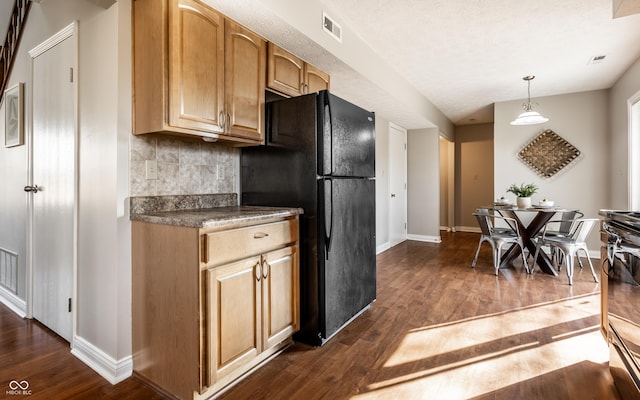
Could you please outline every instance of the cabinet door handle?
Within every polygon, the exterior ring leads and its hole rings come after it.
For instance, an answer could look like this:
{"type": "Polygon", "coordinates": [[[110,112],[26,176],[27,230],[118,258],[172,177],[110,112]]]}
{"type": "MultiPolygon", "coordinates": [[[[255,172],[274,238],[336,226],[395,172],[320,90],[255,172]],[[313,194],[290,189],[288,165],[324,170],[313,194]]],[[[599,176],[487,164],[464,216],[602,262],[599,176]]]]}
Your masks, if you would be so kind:
{"type": "Polygon", "coordinates": [[[260,262],[258,261],[255,266],[254,269],[254,274],[256,278],[257,281],[260,282],[262,275],[262,266],[260,262]]]}
{"type": "Polygon", "coordinates": [[[269,236],[269,234],[268,233],[260,232],[256,232],[253,237],[256,239],[259,239],[264,238],[269,236]]]}
{"type": "Polygon", "coordinates": [[[262,277],[266,280],[268,276],[270,271],[270,264],[265,260],[264,259],[262,265],[261,269],[263,270],[262,277]],[[266,273],[265,271],[266,269],[266,273]]]}
{"type": "Polygon", "coordinates": [[[226,120],[225,113],[221,110],[219,113],[219,125],[223,132],[225,132],[225,125],[226,120]]]}

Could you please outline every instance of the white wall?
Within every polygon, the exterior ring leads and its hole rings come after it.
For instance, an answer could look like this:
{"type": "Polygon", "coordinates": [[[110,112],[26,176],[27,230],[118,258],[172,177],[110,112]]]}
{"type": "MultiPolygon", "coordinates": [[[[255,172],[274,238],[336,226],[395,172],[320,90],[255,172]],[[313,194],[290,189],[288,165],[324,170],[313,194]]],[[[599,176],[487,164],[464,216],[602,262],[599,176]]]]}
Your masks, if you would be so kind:
{"type": "MultiPolygon", "coordinates": [[[[572,94],[544,97],[533,99],[540,105],[535,109],[550,120],[546,123],[526,126],[513,126],[509,124],[521,111],[522,101],[495,103],[494,139],[494,199],[506,194],[506,188],[512,184],[533,183],[541,187],[533,197],[534,203],[546,197],[554,200],[557,206],[580,209],[588,217],[598,217],[598,211],[609,204],[606,189],[609,176],[608,91],[601,90],[572,94]],[[544,179],[539,176],[518,159],[517,154],[527,143],[545,129],[550,129],[579,149],[582,156],[552,178],[544,179]]],[[[597,251],[599,247],[599,235],[595,228],[587,242],[591,251],[597,251]]],[[[515,202],[515,196],[508,194],[511,199],[515,202]]]]}
{"type": "MultiPolygon", "coordinates": [[[[17,254],[18,269],[17,282],[17,293],[4,292],[5,303],[21,315],[26,314],[26,254],[27,250],[26,237],[26,196],[23,189],[27,183],[26,145],[8,148],[4,148],[5,126],[5,104],[4,99],[0,106],[0,180],[2,187],[0,194],[0,248],[11,253],[17,254]]],[[[10,87],[19,82],[26,82],[28,76],[24,58],[19,58],[14,65],[14,69],[19,72],[12,75],[6,87],[10,87]]],[[[30,93],[25,89],[25,97],[30,98],[30,93]]],[[[25,129],[25,137],[29,131],[25,129]]],[[[29,101],[25,99],[25,104],[29,101]]],[[[5,291],[1,287],[0,291],[5,291]]]]}
{"type": "MultiPolygon", "coordinates": [[[[131,0],[120,0],[107,10],[85,0],[33,2],[9,83],[25,82],[27,119],[31,114],[31,82],[28,51],[74,21],[78,21],[78,70],[79,105],[78,116],[79,128],[78,269],[78,296],[75,301],[76,307],[77,328],[73,342],[73,352],[112,381],[125,377],[130,371],[131,340],[130,245],[128,210],[126,206],[129,185],[128,174],[129,140],[131,129],[131,30],[131,0]]],[[[0,247],[4,245],[7,233],[6,228],[12,225],[11,239],[22,243],[26,241],[26,198],[22,188],[27,182],[26,145],[16,148],[0,150],[0,181],[11,183],[12,189],[5,204],[11,215],[0,213],[0,247]]],[[[21,279],[20,296],[25,300],[24,287],[25,279],[21,279]]],[[[27,266],[21,260],[21,275],[27,266]]]]}
{"type": "Polygon", "coordinates": [[[407,134],[408,182],[407,186],[408,220],[408,239],[415,240],[438,242],[441,240],[440,235],[439,209],[440,205],[439,144],[439,131],[436,127],[418,130],[410,130],[407,134]]]}
{"type": "Polygon", "coordinates": [[[79,88],[80,106],[79,197],[78,290],[77,335],[85,342],[98,348],[116,360],[126,359],[131,353],[131,313],[130,274],[131,268],[128,214],[122,204],[128,196],[128,153],[121,144],[130,136],[131,128],[131,67],[131,44],[125,38],[130,35],[130,1],[120,1],[107,10],[97,8],[97,12],[81,20],[79,31],[79,88]]]}
{"type": "Polygon", "coordinates": [[[628,202],[628,165],[629,161],[628,152],[628,132],[629,131],[627,101],[640,90],[640,58],[626,71],[610,90],[609,112],[610,118],[610,138],[608,152],[610,163],[610,173],[608,177],[607,184],[603,189],[610,193],[607,204],[602,208],[621,209],[630,209],[628,202]]]}
{"type": "Polygon", "coordinates": [[[389,195],[390,191],[389,170],[389,122],[376,114],[375,126],[376,124],[376,151],[375,171],[376,179],[376,247],[378,253],[389,248],[389,195]]]}

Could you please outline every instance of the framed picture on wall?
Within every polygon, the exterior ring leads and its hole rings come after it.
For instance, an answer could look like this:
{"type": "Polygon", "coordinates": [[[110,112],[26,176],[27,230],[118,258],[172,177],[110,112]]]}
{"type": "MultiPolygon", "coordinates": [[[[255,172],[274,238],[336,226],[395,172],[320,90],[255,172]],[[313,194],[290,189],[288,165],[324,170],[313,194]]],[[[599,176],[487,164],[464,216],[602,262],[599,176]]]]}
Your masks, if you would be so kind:
{"type": "Polygon", "coordinates": [[[24,94],[24,84],[21,82],[7,89],[6,89],[4,94],[5,98],[5,147],[9,147],[18,146],[24,144],[24,94]]]}

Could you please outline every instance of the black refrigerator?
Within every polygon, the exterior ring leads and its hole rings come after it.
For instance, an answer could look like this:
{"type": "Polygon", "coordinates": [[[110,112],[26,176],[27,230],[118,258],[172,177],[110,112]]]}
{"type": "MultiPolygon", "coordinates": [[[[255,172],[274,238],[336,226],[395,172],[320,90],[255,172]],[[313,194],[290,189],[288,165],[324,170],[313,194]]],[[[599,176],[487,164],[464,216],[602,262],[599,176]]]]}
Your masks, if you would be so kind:
{"type": "Polygon", "coordinates": [[[246,205],[300,207],[305,210],[301,218],[300,279],[300,331],[294,335],[294,340],[317,346],[321,346],[368,307],[376,299],[375,227],[375,115],[324,90],[316,93],[270,102],[266,104],[266,146],[243,148],[241,158],[241,204],[246,205]]]}

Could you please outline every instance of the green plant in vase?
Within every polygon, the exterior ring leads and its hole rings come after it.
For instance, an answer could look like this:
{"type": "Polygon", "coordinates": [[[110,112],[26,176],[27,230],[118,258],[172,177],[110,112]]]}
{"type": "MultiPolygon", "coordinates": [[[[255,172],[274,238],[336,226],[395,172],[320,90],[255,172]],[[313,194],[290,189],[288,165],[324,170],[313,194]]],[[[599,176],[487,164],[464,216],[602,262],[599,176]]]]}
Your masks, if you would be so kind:
{"type": "Polygon", "coordinates": [[[517,204],[518,208],[527,208],[531,207],[531,196],[537,192],[538,188],[534,183],[525,184],[524,183],[519,186],[513,183],[508,189],[507,187],[507,192],[514,193],[517,197],[517,204]]]}

